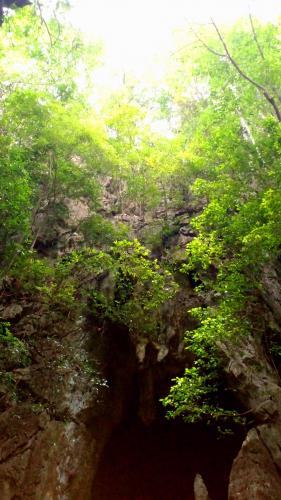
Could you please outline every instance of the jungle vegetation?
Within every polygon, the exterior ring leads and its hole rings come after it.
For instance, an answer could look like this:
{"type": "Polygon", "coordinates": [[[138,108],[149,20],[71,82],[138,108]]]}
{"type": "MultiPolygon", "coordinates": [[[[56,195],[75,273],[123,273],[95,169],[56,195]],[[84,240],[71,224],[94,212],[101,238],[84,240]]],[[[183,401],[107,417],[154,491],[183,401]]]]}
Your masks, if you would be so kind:
{"type": "MultiPolygon", "coordinates": [[[[212,296],[206,306],[187,312],[196,316],[198,327],[186,333],[186,345],[195,355],[194,365],[175,381],[168,396],[163,400],[171,417],[180,415],[189,422],[201,419],[219,418],[227,413],[220,405],[220,392],[224,361],[218,345],[227,339],[232,341],[249,332],[262,337],[265,326],[255,313],[262,290],[262,270],[280,259],[281,229],[280,219],[281,205],[281,22],[264,24],[251,17],[240,21],[230,29],[222,31],[214,22],[207,28],[186,35],[186,49],[184,43],[173,62],[162,87],[139,90],[139,86],[127,86],[111,95],[98,111],[92,106],[90,97],[96,91],[91,71],[103,61],[101,44],[87,44],[80,33],[57,17],[44,21],[37,8],[31,5],[7,14],[0,31],[0,218],[0,252],[2,285],[9,278],[16,279],[27,293],[37,293],[53,307],[60,306],[66,315],[80,313],[89,297],[93,313],[126,325],[132,335],[157,335],[157,314],[162,306],[177,293],[175,270],[191,277],[200,296],[212,296]],[[37,251],[39,234],[68,217],[68,199],[87,204],[87,214],[78,227],[83,236],[78,246],[52,258],[37,251]],[[112,222],[103,211],[103,186],[109,178],[115,194],[114,212],[120,213],[131,204],[140,216],[160,210],[157,229],[153,226],[137,240],[129,224],[112,222]],[[199,208],[190,221],[195,236],[180,256],[177,249],[166,249],[165,243],[176,229],[171,213],[185,207],[187,200],[199,208]],[[98,279],[104,272],[112,276],[116,283],[115,296],[106,295],[86,279],[90,275],[98,279]],[[147,117],[152,107],[156,118],[169,124],[170,136],[154,132],[147,117]],[[153,256],[156,247],[158,260],[153,256]]],[[[11,346],[15,343],[10,326],[3,323],[0,330],[1,344],[11,346]]],[[[278,343],[275,338],[272,349],[278,354],[278,343]]]]}

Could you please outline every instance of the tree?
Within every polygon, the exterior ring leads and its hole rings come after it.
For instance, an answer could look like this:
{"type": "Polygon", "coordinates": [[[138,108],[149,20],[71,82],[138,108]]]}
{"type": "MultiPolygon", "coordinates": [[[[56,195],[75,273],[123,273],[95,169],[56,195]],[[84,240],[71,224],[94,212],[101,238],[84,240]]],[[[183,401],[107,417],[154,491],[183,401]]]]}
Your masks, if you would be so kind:
{"type": "MultiPolygon", "coordinates": [[[[197,38],[201,46],[195,57],[193,69],[194,78],[207,82],[206,95],[202,101],[201,111],[190,136],[185,155],[188,161],[190,177],[194,179],[192,187],[193,194],[200,200],[205,199],[206,205],[201,214],[193,219],[192,225],[197,235],[187,247],[187,263],[182,270],[192,274],[201,294],[211,293],[212,299],[210,306],[192,311],[199,321],[199,327],[193,332],[186,333],[188,347],[196,354],[196,366],[187,370],[183,378],[179,378],[164,403],[172,408],[170,415],[182,414],[188,419],[220,417],[220,407],[218,413],[212,403],[220,394],[220,386],[224,376],[224,358],[219,347],[221,341],[237,342],[240,336],[250,332],[262,337],[265,327],[263,321],[254,313],[261,299],[262,277],[265,264],[273,265],[280,254],[281,232],[278,214],[281,206],[280,185],[280,137],[281,133],[279,111],[280,79],[281,75],[278,54],[280,26],[270,25],[254,27],[252,18],[248,28],[242,23],[223,36],[213,22],[218,38],[211,38],[209,33],[197,38]]],[[[189,124],[183,123],[184,131],[189,124]]]]}
{"type": "Polygon", "coordinates": [[[51,225],[61,217],[62,211],[67,212],[65,201],[68,197],[78,200],[83,199],[92,211],[97,207],[100,191],[98,181],[99,174],[107,170],[112,161],[105,130],[99,119],[93,115],[86,104],[86,97],[79,94],[76,82],[86,49],[82,43],[68,27],[64,29],[55,21],[54,27],[61,36],[52,46],[35,12],[27,8],[13,16],[3,27],[0,33],[0,42],[4,56],[1,60],[2,83],[0,108],[1,112],[0,123],[2,136],[1,165],[2,190],[0,204],[0,212],[2,221],[0,250],[4,272],[14,261],[18,252],[25,251],[36,243],[37,231],[34,224],[39,213],[51,225]]]}

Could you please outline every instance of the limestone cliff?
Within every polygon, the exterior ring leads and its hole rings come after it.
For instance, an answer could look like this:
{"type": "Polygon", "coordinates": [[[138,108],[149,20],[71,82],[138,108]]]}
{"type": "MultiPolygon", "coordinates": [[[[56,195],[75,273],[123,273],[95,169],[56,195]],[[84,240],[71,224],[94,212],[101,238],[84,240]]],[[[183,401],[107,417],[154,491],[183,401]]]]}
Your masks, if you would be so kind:
{"type": "MultiPolygon", "coordinates": [[[[240,432],[220,442],[212,430],[180,423],[167,423],[158,401],[167,391],[171,380],[192,363],[193,356],[183,349],[183,332],[194,324],[186,311],[200,303],[190,280],[185,278],[176,297],[162,312],[163,329],[157,339],[131,339],[126,329],[109,322],[101,322],[89,312],[85,317],[67,317],[59,310],[51,310],[37,298],[23,291],[18,283],[8,279],[2,283],[0,315],[2,320],[11,322],[16,338],[25,340],[30,360],[28,366],[21,366],[14,351],[0,357],[3,381],[1,385],[0,444],[0,498],[4,500],[21,499],[39,500],[136,499],[204,499],[222,500],[227,498],[227,485],[229,500],[278,500],[281,496],[281,394],[279,373],[267,356],[261,339],[250,337],[236,343],[221,344],[220,348],[227,361],[227,374],[245,413],[250,416],[247,434],[240,432]],[[110,463],[109,454],[115,458],[115,464],[110,463]],[[142,440],[147,446],[141,451],[142,440]]],[[[70,245],[79,245],[82,237],[78,233],[79,220],[79,216],[64,222],[64,231],[58,226],[49,227],[49,233],[37,232],[37,250],[49,253],[66,252],[70,245]]],[[[276,267],[264,270],[265,289],[260,312],[279,333],[281,296],[278,271],[276,267]]],[[[165,251],[172,251],[176,244],[179,252],[193,236],[188,222],[195,209],[189,205],[183,209],[169,213],[175,227],[165,242],[165,251]]],[[[144,218],[130,213],[131,207],[118,214],[112,214],[112,194],[107,192],[103,210],[110,218],[126,221],[137,235],[141,236],[143,229],[160,215],[150,213],[144,218]]]]}

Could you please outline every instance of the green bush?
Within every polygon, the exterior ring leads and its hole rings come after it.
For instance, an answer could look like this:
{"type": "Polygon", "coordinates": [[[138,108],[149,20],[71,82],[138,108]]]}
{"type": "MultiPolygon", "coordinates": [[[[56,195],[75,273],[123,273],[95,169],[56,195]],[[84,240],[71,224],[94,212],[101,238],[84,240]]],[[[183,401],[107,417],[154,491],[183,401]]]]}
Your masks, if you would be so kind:
{"type": "Polygon", "coordinates": [[[28,365],[30,361],[29,354],[28,350],[24,342],[20,340],[11,333],[10,327],[10,323],[6,322],[0,322],[0,370],[2,371],[6,370],[9,371],[16,367],[23,367],[28,365]]]}
{"type": "Polygon", "coordinates": [[[111,245],[118,240],[122,240],[128,236],[129,229],[126,225],[122,223],[114,224],[110,221],[106,219],[99,214],[95,214],[88,218],[82,223],[81,228],[83,234],[87,245],[111,245]]]}

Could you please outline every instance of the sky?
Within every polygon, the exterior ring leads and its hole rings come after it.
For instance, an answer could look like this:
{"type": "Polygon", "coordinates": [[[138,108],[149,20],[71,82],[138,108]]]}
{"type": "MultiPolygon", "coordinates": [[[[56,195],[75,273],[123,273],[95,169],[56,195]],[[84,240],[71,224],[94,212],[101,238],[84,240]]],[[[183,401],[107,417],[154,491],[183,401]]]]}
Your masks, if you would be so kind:
{"type": "Polygon", "coordinates": [[[100,74],[101,80],[107,78],[107,74],[116,72],[121,79],[123,74],[132,73],[139,79],[145,75],[161,72],[161,61],[173,51],[174,31],[178,28],[184,28],[189,22],[206,23],[212,16],[219,24],[230,24],[243,15],[248,15],[249,11],[255,16],[265,20],[274,20],[281,11],[281,0],[276,0],[71,0],[73,8],[70,15],[72,22],[90,37],[103,41],[105,66],[100,74]]]}

